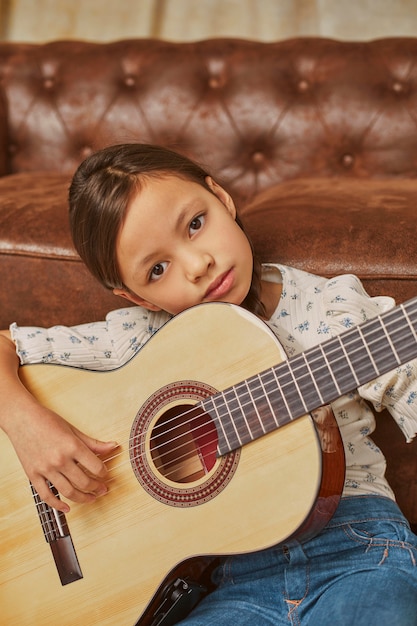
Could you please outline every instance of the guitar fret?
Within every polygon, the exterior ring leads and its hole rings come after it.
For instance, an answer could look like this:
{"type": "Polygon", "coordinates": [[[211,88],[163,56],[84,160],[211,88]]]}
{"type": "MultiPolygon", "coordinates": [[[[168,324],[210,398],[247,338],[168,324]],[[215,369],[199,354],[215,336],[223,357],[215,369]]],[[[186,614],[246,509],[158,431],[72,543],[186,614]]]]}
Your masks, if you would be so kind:
{"type": "MultiPolygon", "coordinates": [[[[367,344],[364,336],[363,335],[362,330],[359,326],[358,331],[364,346],[370,362],[371,362],[373,369],[376,375],[378,373],[378,369],[373,356],[367,344]]],[[[365,360],[363,360],[362,363],[365,363],[365,360]]]]}
{"type": "MultiPolygon", "coordinates": [[[[275,379],[274,383],[275,383],[276,387],[279,392],[279,396],[278,397],[281,402],[280,403],[285,409],[285,414],[291,418],[291,411],[288,403],[289,399],[285,393],[283,393],[282,387],[285,387],[285,380],[283,375],[284,374],[280,372],[278,377],[277,374],[279,367],[272,369],[272,373],[275,379]]],[[[281,364],[281,369],[283,369],[283,364],[281,364]]]]}
{"type": "Polygon", "coordinates": [[[230,439],[238,441],[241,446],[249,430],[247,424],[245,414],[242,410],[238,396],[236,392],[236,388],[233,387],[227,390],[222,394],[225,405],[227,408],[227,416],[228,418],[226,426],[229,438],[230,439]]]}
{"type": "Polygon", "coordinates": [[[248,436],[250,430],[248,422],[248,415],[246,409],[246,400],[240,389],[240,385],[239,388],[233,388],[233,395],[232,400],[228,400],[226,395],[227,402],[231,419],[233,422],[233,427],[236,432],[237,439],[241,442],[241,446],[248,436]]]}
{"type": "Polygon", "coordinates": [[[337,396],[338,390],[330,371],[328,361],[322,347],[318,346],[307,353],[305,353],[305,357],[308,361],[317,385],[320,390],[320,396],[321,400],[320,404],[323,404],[323,399],[330,397],[337,396]],[[324,376],[322,372],[325,372],[329,375],[324,376]]]}
{"type": "Polygon", "coordinates": [[[302,406],[303,406],[305,411],[307,412],[307,409],[297,381],[294,375],[293,369],[292,368],[290,364],[288,364],[288,370],[292,377],[292,382],[293,388],[296,392],[298,397],[298,401],[301,401],[302,406]]]}
{"type": "Polygon", "coordinates": [[[308,406],[313,405],[318,407],[321,403],[321,396],[315,383],[311,370],[305,357],[305,352],[288,361],[288,366],[293,378],[294,385],[301,400],[304,412],[308,412],[308,406]]]}
{"type": "Polygon", "coordinates": [[[201,406],[206,413],[210,414],[214,421],[218,426],[217,430],[218,440],[218,450],[219,454],[236,449],[239,445],[232,446],[228,438],[223,421],[219,412],[218,407],[220,401],[222,397],[220,393],[209,397],[205,400],[201,402],[201,406]]]}
{"type": "Polygon", "coordinates": [[[264,397],[259,395],[259,380],[257,376],[233,388],[209,398],[202,403],[205,410],[208,411],[208,403],[211,403],[216,413],[217,419],[222,429],[224,440],[219,442],[220,450],[225,444],[229,450],[237,448],[265,434],[265,425],[269,424],[271,430],[272,425],[276,427],[276,421],[268,402],[266,412],[264,403],[260,405],[260,400],[264,401],[264,397]]]}
{"type": "Polygon", "coordinates": [[[265,433],[271,431],[275,427],[279,425],[278,420],[271,403],[270,396],[267,392],[265,384],[267,382],[263,380],[264,377],[258,374],[257,379],[262,390],[261,398],[265,399],[264,400],[262,414],[262,427],[265,433]]]}
{"type": "MultiPolygon", "coordinates": [[[[317,396],[317,406],[324,404],[324,401],[320,391],[320,389],[313,374],[310,364],[304,352],[302,355],[304,359],[307,368],[310,375],[310,378],[314,386],[317,396]]],[[[311,394],[313,391],[313,389],[311,389],[311,394]]]]}
{"type": "Polygon", "coordinates": [[[242,444],[246,443],[260,436],[264,433],[257,409],[256,405],[253,401],[246,381],[234,388],[237,404],[233,404],[231,408],[231,417],[234,423],[234,426],[237,431],[237,435],[242,444]]]}
{"type": "Polygon", "coordinates": [[[336,339],[337,343],[331,344],[327,350],[328,362],[340,396],[347,388],[351,389],[358,386],[358,381],[365,375],[369,375],[371,378],[377,375],[375,368],[369,356],[361,335],[356,328],[350,331],[347,339],[343,340],[340,336],[336,339]],[[356,375],[353,377],[351,368],[355,369],[356,375]],[[341,348],[341,343],[343,343],[344,349],[341,348]],[[348,364],[348,371],[345,365],[348,364]]]}
{"type": "Polygon", "coordinates": [[[252,381],[245,381],[244,386],[246,390],[243,395],[248,399],[243,405],[246,413],[248,422],[250,425],[250,432],[254,438],[261,436],[265,433],[264,420],[260,413],[261,408],[260,404],[260,400],[264,400],[264,395],[259,396],[256,392],[259,390],[259,384],[254,382],[257,378],[259,383],[259,377],[257,377],[252,381]],[[250,382],[257,385],[252,391],[250,382]]]}
{"type": "Polygon", "coordinates": [[[397,364],[404,363],[414,358],[415,354],[416,335],[409,319],[405,313],[403,306],[401,309],[405,323],[400,326],[394,315],[388,315],[386,320],[384,320],[384,328],[389,335],[397,356],[397,364]]]}
{"type": "MultiPolygon", "coordinates": [[[[275,427],[279,427],[288,423],[292,418],[285,396],[280,386],[277,376],[276,371],[279,367],[277,368],[272,368],[261,374],[262,385],[269,399],[270,406],[272,411],[273,418],[268,425],[271,429],[275,427]]],[[[268,433],[270,428],[265,428],[268,433]]]]}
{"type": "Polygon", "coordinates": [[[345,347],[343,342],[340,337],[339,335],[337,338],[339,340],[341,349],[350,370],[350,375],[355,385],[359,385],[359,381],[356,375],[356,373],[353,367],[352,368],[352,363],[348,355],[345,347]]]}
{"type": "MultiPolygon", "coordinates": [[[[225,393],[228,391],[222,392],[207,399],[211,400],[217,416],[217,422],[220,423],[225,443],[227,442],[228,449],[232,450],[237,448],[241,445],[235,428],[231,418],[230,411],[227,405],[225,393]]],[[[221,447],[221,442],[219,439],[219,447],[221,447]]],[[[208,402],[204,401],[203,406],[208,402]]]]}
{"type": "MultiPolygon", "coordinates": [[[[387,336],[385,327],[381,322],[380,318],[376,318],[367,325],[362,328],[362,335],[364,339],[364,343],[368,345],[372,350],[373,362],[377,369],[377,371],[371,375],[375,376],[388,367],[388,370],[395,368],[398,364],[398,358],[397,354],[393,348],[392,343],[387,336]],[[372,349],[375,344],[377,347],[372,349]]],[[[357,367],[361,367],[359,363],[357,367]]]]}
{"type": "Polygon", "coordinates": [[[385,334],[386,339],[398,364],[400,363],[400,360],[397,352],[391,338],[388,333],[386,327],[383,323],[382,328],[385,334]]]}
{"type": "Polygon", "coordinates": [[[341,389],[339,385],[337,379],[335,370],[331,366],[332,359],[330,359],[331,354],[335,354],[336,358],[333,359],[336,366],[340,363],[340,356],[338,356],[339,350],[338,352],[337,347],[333,343],[331,346],[332,349],[326,352],[325,348],[321,345],[319,346],[322,353],[328,369],[328,371],[332,379],[334,385],[337,391],[337,395],[341,395],[341,389]]]}
{"type": "Polygon", "coordinates": [[[291,419],[293,415],[299,415],[306,412],[306,406],[300,388],[295,381],[295,377],[291,365],[290,361],[285,361],[282,365],[282,372],[280,372],[280,382],[281,388],[288,411],[291,419]]]}
{"type": "MultiPolygon", "coordinates": [[[[417,335],[412,324],[411,317],[411,312],[409,313],[404,305],[401,305],[401,308],[415,342],[417,343],[417,335]]],[[[417,323],[417,311],[414,312],[416,320],[415,323],[417,323]]]]}

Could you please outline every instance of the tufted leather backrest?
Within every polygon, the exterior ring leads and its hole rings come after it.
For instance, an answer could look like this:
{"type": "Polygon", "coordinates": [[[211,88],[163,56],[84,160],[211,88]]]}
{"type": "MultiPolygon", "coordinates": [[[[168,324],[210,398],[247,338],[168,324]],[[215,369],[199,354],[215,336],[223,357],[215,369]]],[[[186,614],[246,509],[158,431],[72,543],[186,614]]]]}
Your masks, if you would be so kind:
{"type": "Polygon", "coordinates": [[[107,144],[130,141],[144,141],[168,145],[196,158],[236,195],[247,198],[279,181],[301,177],[332,176],[370,178],[417,177],[417,38],[385,39],[368,42],[344,42],[314,38],[303,38],[271,43],[226,39],[216,39],[192,43],[174,43],[143,39],[116,42],[107,44],[76,41],[41,44],[0,43],[0,79],[8,105],[8,140],[6,145],[10,173],[52,169],[71,174],[80,161],[92,151],[107,144]]]}

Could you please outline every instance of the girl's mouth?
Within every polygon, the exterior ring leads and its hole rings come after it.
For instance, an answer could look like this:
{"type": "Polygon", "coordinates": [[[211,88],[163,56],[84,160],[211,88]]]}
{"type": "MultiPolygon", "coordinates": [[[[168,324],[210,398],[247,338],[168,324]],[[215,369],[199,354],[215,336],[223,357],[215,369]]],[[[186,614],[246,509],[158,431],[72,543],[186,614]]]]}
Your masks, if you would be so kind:
{"type": "Polygon", "coordinates": [[[231,269],[226,272],[213,281],[209,287],[204,297],[205,300],[220,300],[229,292],[233,285],[234,279],[234,273],[232,269],[231,269]]]}

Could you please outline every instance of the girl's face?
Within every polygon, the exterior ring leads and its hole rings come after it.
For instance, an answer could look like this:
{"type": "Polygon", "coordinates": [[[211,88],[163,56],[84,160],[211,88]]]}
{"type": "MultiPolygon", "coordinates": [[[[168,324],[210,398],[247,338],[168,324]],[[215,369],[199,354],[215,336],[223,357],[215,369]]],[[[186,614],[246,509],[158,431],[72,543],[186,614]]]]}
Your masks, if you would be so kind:
{"type": "Polygon", "coordinates": [[[164,310],[174,315],[190,307],[204,302],[219,301],[241,304],[249,291],[252,279],[253,259],[250,245],[244,233],[235,221],[236,211],[233,201],[226,191],[208,177],[207,182],[213,193],[196,183],[171,175],[167,175],[162,178],[148,178],[131,202],[117,239],[116,249],[121,278],[128,289],[115,289],[114,293],[151,310],[164,310]]]}

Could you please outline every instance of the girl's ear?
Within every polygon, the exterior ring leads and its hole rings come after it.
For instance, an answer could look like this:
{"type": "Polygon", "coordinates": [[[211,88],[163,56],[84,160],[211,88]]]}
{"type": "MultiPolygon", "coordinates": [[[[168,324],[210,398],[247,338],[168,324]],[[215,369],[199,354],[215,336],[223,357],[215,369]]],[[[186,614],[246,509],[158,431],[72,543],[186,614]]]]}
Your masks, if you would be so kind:
{"type": "Polygon", "coordinates": [[[234,202],[232,198],[225,189],[218,184],[208,175],[205,180],[207,184],[211,190],[218,198],[227,209],[234,219],[236,218],[236,208],[234,202]]]}
{"type": "Polygon", "coordinates": [[[134,304],[138,305],[151,311],[160,311],[161,308],[143,299],[137,295],[126,288],[127,289],[113,288],[113,294],[121,297],[126,299],[134,304]]]}

